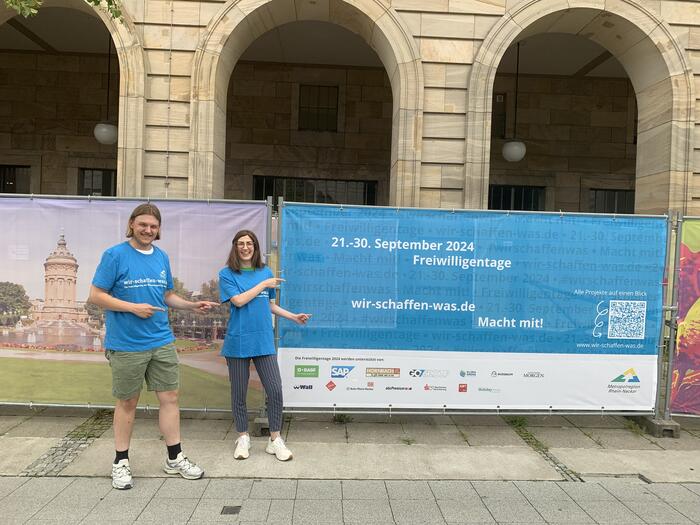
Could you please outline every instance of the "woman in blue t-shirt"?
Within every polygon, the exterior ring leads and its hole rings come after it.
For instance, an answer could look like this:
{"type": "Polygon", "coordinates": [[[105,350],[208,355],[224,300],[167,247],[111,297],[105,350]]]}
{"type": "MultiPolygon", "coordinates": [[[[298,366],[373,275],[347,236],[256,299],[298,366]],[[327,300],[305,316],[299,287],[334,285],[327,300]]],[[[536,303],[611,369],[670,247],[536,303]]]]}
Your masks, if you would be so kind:
{"type": "Polygon", "coordinates": [[[306,324],[311,315],[304,313],[294,314],[282,308],[274,302],[276,289],[283,280],[275,277],[262,261],[258,239],[252,231],[242,229],[234,236],[226,267],[219,272],[220,297],[222,302],[230,301],[230,315],[223,347],[221,353],[226,359],[230,378],[232,415],[239,435],[234,452],[234,459],[245,459],[249,457],[250,439],[247,429],[248,419],[246,400],[249,378],[249,364],[252,359],[267,396],[270,437],[265,450],[282,461],[292,459],[292,453],[286,446],[281,436],[283,403],[281,378],[275,351],[271,313],[302,325],[306,324]]]}

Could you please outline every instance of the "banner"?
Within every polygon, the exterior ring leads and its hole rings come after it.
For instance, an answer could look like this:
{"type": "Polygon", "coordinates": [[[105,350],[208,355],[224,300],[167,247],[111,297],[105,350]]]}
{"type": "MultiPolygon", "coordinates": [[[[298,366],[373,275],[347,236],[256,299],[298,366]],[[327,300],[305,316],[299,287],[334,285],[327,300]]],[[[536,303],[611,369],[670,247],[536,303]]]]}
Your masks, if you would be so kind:
{"type": "Polygon", "coordinates": [[[283,307],[314,314],[306,328],[283,321],[279,323],[279,348],[286,404],[292,407],[320,406],[467,409],[532,409],[653,411],[657,384],[657,352],[662,310],[662,283],[666,246],[666,217],[626,217],[449,211],[284,204],[282,211],[280,266],[285,281],[280,292],[283,307]]]}
{"type": "MultiPolygon", "coordinates": [[[[0,373],[0,402],[23,402],[75,404],[112,404],[110,371],[102,347],[104,331],[102,310],[86,303],[92,278],[104,250],[123,241],[131,212],[142,200],[67,199],[0,197],[0,373]]],[[[218,272],[225,264],[234,234],[244,228],[255,231],[263,247],[267,245],[268,209],[266,203],[152,201],[159,207],[162,216],[161,239],[155,243],[169,255],[177,293],[186,298],[218,301],[218,272]]],[[[181,364],[181,406],[189,408],[226,408],[231,404],[225,360],[218,355],[228,319],[227,307],[220,307],[204,315],[171,309],[169,313],[181,364]]],[[[260,406],[263,398],[259,383],[252,381],[251,404],[260,406]]],[[[143,393],[139,404],[157,406],[155,395],[143,393]]]]}
{"type": "Polygon", "coordinates": [[[700,415],[700,219],[685,219],[682,224],[678,284],[677,342],[673,359],[670,406],[672,413],[700,415]]]}

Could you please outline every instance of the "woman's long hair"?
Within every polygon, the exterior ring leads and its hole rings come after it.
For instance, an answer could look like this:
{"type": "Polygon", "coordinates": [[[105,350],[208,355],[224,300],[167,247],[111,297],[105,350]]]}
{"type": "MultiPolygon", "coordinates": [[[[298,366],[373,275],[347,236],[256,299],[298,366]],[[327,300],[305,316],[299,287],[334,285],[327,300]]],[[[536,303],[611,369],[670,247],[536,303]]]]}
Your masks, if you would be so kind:
{"type": "Polygon", "coordinates": [[[262,259],[259,242],[255,233],[249,230],[241,230],[235,234],[232,243],[232,247],[227,260],[226,265],[235,272],[240,273],[241,269],[241,262],[238,255],[237,247],[237,243],[240,238],[248,235],[254,244],[254,249],[253,256],[251,260],[252,267],[259,270],[265,266],[262,259]]]}

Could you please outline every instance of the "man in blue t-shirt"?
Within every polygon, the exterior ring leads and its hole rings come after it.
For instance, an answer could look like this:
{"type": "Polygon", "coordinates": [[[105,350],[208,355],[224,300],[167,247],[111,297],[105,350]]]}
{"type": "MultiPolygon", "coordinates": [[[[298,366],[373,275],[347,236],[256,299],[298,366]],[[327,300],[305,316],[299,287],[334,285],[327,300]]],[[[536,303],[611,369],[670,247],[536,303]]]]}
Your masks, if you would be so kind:
{"type": "Polygon", "coordinates": [[[172,331],[169,326],[167,310],[173,308],[205,312],[219,303],[204,301],[188,301],[175,295],[168,255],[151,243],[160,238],[161,214],[155,205],[148,203],[137,206],[130,216],[126,235],[129,240],[106,250],[95,272],[88,301],[106,310],[106,333],[104,345],[112,373],[113,394],[116,399],[113,423],[116,453],[112,469],[112,486],[118,489],[130,489],[133,485],[128,454],[138,400],[145,379],[149,391],[155,391],[159,401],[159,426],[167,447],[168,456],[163,470],[169,474],[178,474],[187,479],[200,479],[204,473],[203,469],[187,458],[181,451],[179,403],[178,399],[179,377],[178,360],[172,331]]]}

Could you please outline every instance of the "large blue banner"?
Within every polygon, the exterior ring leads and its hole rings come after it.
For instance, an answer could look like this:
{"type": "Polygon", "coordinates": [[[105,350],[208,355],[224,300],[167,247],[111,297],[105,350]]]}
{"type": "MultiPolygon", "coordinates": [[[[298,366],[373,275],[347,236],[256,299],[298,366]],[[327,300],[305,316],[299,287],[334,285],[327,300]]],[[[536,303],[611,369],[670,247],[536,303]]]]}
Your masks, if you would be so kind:
{"type": "Polygon", "coordinates": [[[417,209],[347,208],[286,204],[283,211],[281,256],[285,280],[282,297],[291,310],[315,309],[313,325],[302,329],[283,324],[280,346],[288,347],[366,348],[487,352],[625,354],[655,354],[661,319],[661,282],[665,256],[666,226],[665,218],[603,217],[571,215],[450,212],[417,209]]]}
{"type": "MultiPolygon", "coordinates": [[[[588,356],[619,356],[611,361],[610,391],[615,392],[614,378],[620,383],[639,383],[639,368],[647,365],[644,407],[651,408],[662,310],[662,285],[666,248],[667,218],[478,212],[306,205],[285,203],[281,216],[282,306],[293,311],[312,312],[312,322],[305,327],[280,322],[280,348],[286,351],[290,363],[322,363],[330,359],[330,366],[376,358],[397,364],[395,377],[406,376],[398,369],[413,366],[405,358],[439,359],[465,367],[488,358],[491,367],[527,361],[521,377],[544,377],[539,368],[527,376],[533,363],[551,363],[567,355],[579,356],[593,370],[599,364],[588,356]]],[[[520,372],[488,370],[489,376],[517,376],[520,372]]],[[[453,375],[446,364],[437,376],[453,375]]]]}

